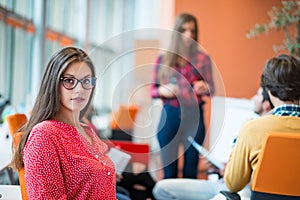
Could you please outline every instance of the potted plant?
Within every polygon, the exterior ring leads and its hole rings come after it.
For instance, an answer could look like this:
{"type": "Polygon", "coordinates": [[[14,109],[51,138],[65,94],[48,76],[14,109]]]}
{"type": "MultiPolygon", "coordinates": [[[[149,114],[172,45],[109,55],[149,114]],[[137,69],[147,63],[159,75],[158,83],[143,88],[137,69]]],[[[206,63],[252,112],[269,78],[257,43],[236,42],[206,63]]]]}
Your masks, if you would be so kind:
{"type": "Polygon", "coordinates": [[[274,45],[273,48],[275,52],[282,50],[287,50],[292,55],[297,56],[300,60],[300,4],[299,0],[282,0],[282,7],[280,8],[273,6],[271,10],[268,13],[270,17],[269,23],[260,24],[256,24],[253,28],[248,31],[246,35],[247,38],[252,38],[262,34],[263,33],[268,33],[271,29],[279,30],[283,30],[285,35],[285,39],[282,45],[274,45]]]}

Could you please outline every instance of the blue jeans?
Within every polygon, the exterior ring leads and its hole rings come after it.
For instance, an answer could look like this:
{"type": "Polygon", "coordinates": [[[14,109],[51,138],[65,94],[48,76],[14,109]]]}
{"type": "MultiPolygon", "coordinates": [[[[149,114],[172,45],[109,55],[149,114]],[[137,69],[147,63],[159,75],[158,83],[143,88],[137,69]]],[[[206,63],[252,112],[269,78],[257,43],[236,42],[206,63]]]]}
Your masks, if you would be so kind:
{"type": "Polygon", "coordinates": [[[122,187],[117,185],[116,188],[116,196],[118,200],[131,200],[130,195],[130,194],[126,189],[122,187]]]}
{"type": "Polygon", "coordinates": [[[204,125],[202,105],[185,107],[173,107],[169,105],[164,105],[161,115],[160,120],[158,127],[158,132],[157,136],[160,146],[161,150],[161,157],[163,166],[164,174],[164,178],[176,178],[178,173],[178,148],[180,144],[183,144],[184,148],[183,178],[197,178],[198,166],[199,158],[199,154],[190,144],[187,139],[189,135],[194,138],[199,144],[203,143],[205,136],[205,129],[204,125]]]}

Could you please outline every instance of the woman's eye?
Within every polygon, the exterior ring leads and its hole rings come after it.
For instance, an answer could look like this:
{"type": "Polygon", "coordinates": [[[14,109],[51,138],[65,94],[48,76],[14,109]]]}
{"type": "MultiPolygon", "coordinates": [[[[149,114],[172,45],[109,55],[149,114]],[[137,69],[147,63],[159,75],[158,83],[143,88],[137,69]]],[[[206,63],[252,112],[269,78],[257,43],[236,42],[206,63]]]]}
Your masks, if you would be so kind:
{"type": "Polygon", "coordinates": [[[182,28],[180,28],[179,31],[180,32],[182,33],[186,31],[186,29],[182,28]]]}
{"type": "Polygon", "coordinates": [[[74,83],[74,80],[70,78],[63,80],[67,83],[72,84],[74,83]]]}
{"type": "Polygon", "coordinates": [[[88,78],[86,79],[84,79],[83,83],[87,85],[91,83],[90,79],[88,78]]]}

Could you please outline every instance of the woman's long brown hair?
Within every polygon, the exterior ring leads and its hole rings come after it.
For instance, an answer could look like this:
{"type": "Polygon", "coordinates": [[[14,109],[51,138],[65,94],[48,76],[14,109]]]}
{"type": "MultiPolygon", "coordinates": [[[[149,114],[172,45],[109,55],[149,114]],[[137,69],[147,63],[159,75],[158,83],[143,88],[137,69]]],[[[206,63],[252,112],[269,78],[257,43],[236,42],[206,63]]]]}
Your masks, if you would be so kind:
{"type": "MultiPolygon", "coordinates": [[[[53,55],[50,60],[45,70],[40,87],[29,121],[24,125],[20,131],[24,132],[22,136],[21,140],[15,151],[11,165],[17,170],[21,169],[24,165],[22,156],[23,152],[25,146],[31,131],[34,126],[39,123],[45,120],[52,119],[56,114],[60,108],[60,104],[59,89],[60,78],[68,66],[73,63],[80,62],[86,63],[90,68],[93,76],[95,76],[95,69],[93,64],[91,60],[87,54],[82,50],[78,48],[74,47],[67,47],[60,50],[53,55]]],[[[80,113],[80,117],[81,119],[87,110],[92,99],[95,87],[94,87],[90,96],[88,103],[84,109],[80,113]]]]}
{"type": "Polygon", "coordinates": [[[161,67],[158,76],[159,81],[161,82],[163,81],[165,76],[169,76],[179,57],[185,59],[190,55],[191,55],[195,54],[198,50],[198,26],[196,18],[192,15],[188,13],[182,13],[176,18],[175,23],[172,34],[170,43],[168,48],[162,59],[162,65],[165,67],[161,67]],[[183,24],[187,23],[188,22],[193,22],[195,25],[195,35],[194,40],[191,44],[190,48],[187,52],[182,43],[181,34],[183,24]]]}

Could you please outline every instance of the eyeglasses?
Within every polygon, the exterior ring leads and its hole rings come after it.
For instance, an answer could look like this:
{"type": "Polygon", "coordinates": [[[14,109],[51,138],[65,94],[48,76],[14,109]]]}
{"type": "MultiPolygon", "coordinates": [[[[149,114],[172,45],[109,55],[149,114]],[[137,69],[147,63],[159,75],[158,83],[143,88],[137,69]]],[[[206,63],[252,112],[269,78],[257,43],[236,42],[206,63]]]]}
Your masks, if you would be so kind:
{"type": "Polygon", "coordinates": [[[87,90],[90,89],[91,89],[95,86],[97,78],[95,77],[89,77],[81,79],[78,79],[74,77],[61,77],[60,79],[62,82],[64,88],[68,90],[71,90],[75,88],[78,84],[80,82],[83,88],[87,90]]]}

